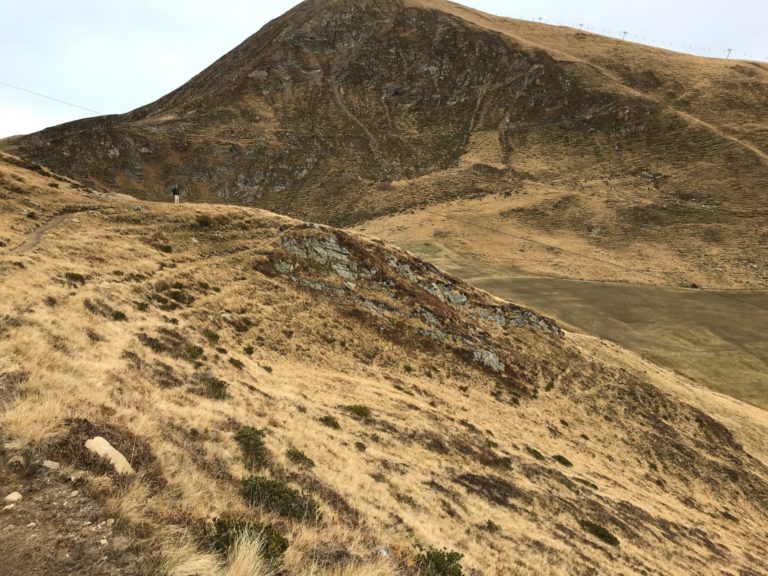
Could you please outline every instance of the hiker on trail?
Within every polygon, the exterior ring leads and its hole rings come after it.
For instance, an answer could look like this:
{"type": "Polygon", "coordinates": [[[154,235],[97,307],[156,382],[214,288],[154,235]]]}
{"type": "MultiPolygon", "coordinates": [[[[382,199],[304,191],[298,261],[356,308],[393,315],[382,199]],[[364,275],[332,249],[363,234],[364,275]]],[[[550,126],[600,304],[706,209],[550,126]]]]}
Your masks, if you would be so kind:
{"type": "Polygon", "coordinates": [[[174,185],[171,190],[174,198],[174,203],[179,205],[180,201],[180,190],[178,185],[174,185]]]}

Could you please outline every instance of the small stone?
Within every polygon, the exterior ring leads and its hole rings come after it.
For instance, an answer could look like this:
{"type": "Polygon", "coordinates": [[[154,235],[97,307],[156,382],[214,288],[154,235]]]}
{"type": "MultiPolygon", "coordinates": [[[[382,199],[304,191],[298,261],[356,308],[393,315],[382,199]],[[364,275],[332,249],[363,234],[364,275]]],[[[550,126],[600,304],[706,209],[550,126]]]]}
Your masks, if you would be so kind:
{"type": "Polygon", "coordinates": [[[16,491],[7,495],[4,499],[5,502],[10,503],[16,503],[22,500],[22,495],[17,491],[16,491]]]}
{"type": "Polygon", "coordinates": [[[45,460],[42,465],[50,470],[57,470],[60,468],[60,464],[57,462],[49,460],[45,460]]]}
{"type": "Polygon", "coordinates": [[[27,526],[27,528],[34,528],[36,527],[36,523],[34,522],[30,522],[27,526]]]}
{"type": "Polygon", "coordinates": [[[14,502],[3,507],[3,511],[10,511],[14,509],[16,505],[15,506],[14,502]]]}
{"type": "Polygon", "coordinates": [[[106,520],[106,525],[108,526],[112,526],[115,522],[116,521],[112,518],[106,520]]]}
{"type": "Polygon", "coordinates": [[[117,536],[112,539],[111,544],[112,549],[116,552],[120,553],[124,552],[129,549],[132,543],[130,539],[124,536],[117,536]]]}
{"type": "Polygon", "coordinates": [[[378,545],[373,549],[374,555],[380,558],[385,558],[389,556],[389,551],[388,553],[387,549],[380,545],[378,545]]]}
{"type": "Polygon", "coordinates": [[[108,544],[108,540],[106,538],[102,538],[101,540],[100,538],[100,544],[104,546],[108,544]]]}
{"type": "Polygon", "coordinates": [[[79,490],[72,490],[74,491],[70,492],[69,497],[73,498],[79,496],[80,492],[79,490]]]}

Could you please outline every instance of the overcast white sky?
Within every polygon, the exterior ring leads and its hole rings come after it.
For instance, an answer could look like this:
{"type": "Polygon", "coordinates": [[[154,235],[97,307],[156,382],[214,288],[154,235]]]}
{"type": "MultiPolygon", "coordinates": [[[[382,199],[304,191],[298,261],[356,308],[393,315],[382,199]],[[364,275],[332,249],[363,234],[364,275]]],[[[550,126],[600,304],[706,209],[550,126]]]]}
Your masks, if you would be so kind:
{"type": "MultiPolygon", "coordinates": [[[[294,0],[152,0],[114,1],[94,0],[0,0],[0,137],[27,132],[95,114],[12,88],[8,84],[57,98],[102,113],[123,113],[152,101],[173,90],[277,16],[300,2],[294,0]]],[[[768,61],[768,7],[765,0],[592,0],[460,0],[464,4],[498,15],[575,26],[582,24],[588,30],[617,37],[626,29],[629,40],[712,57],[724,57],[726,48],[733,48],[733,57],[768,61]]]]}

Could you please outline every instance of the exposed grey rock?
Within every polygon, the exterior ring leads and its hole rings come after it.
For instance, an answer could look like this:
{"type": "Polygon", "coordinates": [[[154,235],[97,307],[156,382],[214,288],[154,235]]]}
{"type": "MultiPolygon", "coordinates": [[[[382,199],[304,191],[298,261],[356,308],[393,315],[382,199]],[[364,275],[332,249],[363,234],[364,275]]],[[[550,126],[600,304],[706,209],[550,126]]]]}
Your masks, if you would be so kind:
{"type": "Polygon", "coordinates": [[[498,372],[503,372],[505,369],[505,365],[494,352],[486,350],[474,350],[473,356],[475,361],[489,368],[498,372]]]}
{"type": "Polygon", "coordinates": [[[501,308],[497,307],[485,307],[478,310],[477,316],[488,321],[493,322],[502,327],[506,327],[508,322],[501,308]]]}
{"type": "Polygon", "coordinates": [[[289,262],[277,258],[274,262],[274,266],[277,271],[282,274],[287,275],[292,273],[295,269],[295,265],[289,262]]]}
{"type": "MultiPolygon", "coordinates": [[[[358,279],[358,274],[352,269],[350,265],[345,264],[341,263],[337,263],[332,265],[333,270],[340,276],[344,279],[350,281],[354,281],[358,279]]],[[[357,267],[353,265],[355,269],[357,267]]]]}
{"type": "Polygon", "coordinates": [[[427,310],[421,310],[421,317],[428,323],[439,327],[443,325],[438,318],[431,312],[427,310]]]}
{"type": "Polygon", "coordinates": [[[452,304],[460,306],[466,305],[467,301],[467,296],[460,292],[449,291],[446,295],[447,300],[452,304]]]}

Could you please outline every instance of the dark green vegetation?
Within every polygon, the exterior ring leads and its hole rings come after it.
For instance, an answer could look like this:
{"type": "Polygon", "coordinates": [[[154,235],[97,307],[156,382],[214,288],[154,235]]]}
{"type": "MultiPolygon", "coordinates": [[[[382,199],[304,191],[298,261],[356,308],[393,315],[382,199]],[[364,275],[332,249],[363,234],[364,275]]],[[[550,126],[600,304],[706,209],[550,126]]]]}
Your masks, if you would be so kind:
{"type": "Polygon", "coordinates": [[[460,562],[463,557],[461,553],[445,550],[431,549],[421,553],[417,559],[417,566],[420,574],[426,576],[463,576],[463,571],[460,562]]]}
{"type": "Polygon", "coordinates": [[[612,546],[619,546],[619,540],[608,530],[604,527],[587,520],[581,522],[582,528],[602,541],[612,546]]]}
{"type": "Polygon", "coordinates": [[[310,522],[316,520],[319,515],[318,505],[314,499],[299,492],[281,481],[256,476],[252,476],[242,481],[242,493],[245,500],[250,504],[293,520],[304,522],[310,522]]]}
{"type": "Polygon", "coordinates": [[[242,534],[252,537],[257,537],[262,541],[261,553],[266,560],[275,562],[280,559],[289,546],[288,540],[278,528],[271,524],[266,524],[229,516],[215,519],[214,526],[215,532],[213,542],[214,549],[226,556],[242,534]]]}
{"type": "Polygon", "coordinates": [[[286,452],[287,458],[293,463],[306,468],[311,468],[315,466],[314,461],[310,458],[302,451],[294,447],[290,447],[286,452]]]}
{"type": "Polygon", "coordinates": [[[370,418],[372,414],[371,410],[367,406],[359,405],[350,405],[343,408],[349,414],[356,418],[361,419],[366,419],[370,418]]]}
{"type": "Polygon", "coordinates": [[[319,421],[326,426],[333,429],[337,430],[341,429],[341,425],[335,417],[331,415],[327,415],[320,418],[319,421]]]}
{"type": "Polygon", "coordinates": [[[216,400],[224,400],[229,397],[227,390],[230,384],[210,374],[202,374],[199,378],[201,386],[197,390],[200,394],[216,400]]]}
{"type": "Polygon", "coordinates": [[[237,431],[234,438],[240,447],[243,454],[244,462],[248,468],[256,470],[268,466],[271,460],[271,455],[264,441],[264,431],[256,429],[250,426],[244,426],[237,431]]]}
{"type": "Polygon", "coordinates": [[[561,455],[556,455],[552,458],[560,464],[566,467],[571,467],[574,465],[567,458],[561,455]]]}

